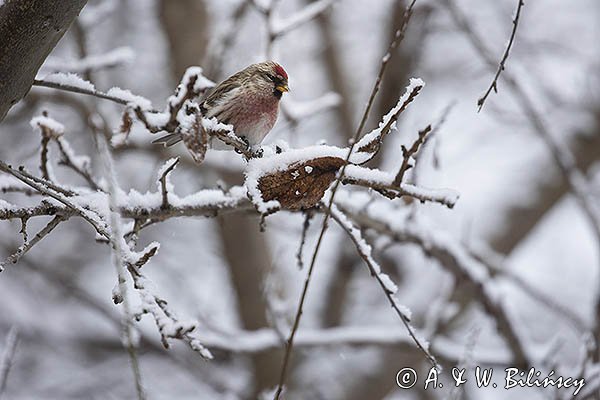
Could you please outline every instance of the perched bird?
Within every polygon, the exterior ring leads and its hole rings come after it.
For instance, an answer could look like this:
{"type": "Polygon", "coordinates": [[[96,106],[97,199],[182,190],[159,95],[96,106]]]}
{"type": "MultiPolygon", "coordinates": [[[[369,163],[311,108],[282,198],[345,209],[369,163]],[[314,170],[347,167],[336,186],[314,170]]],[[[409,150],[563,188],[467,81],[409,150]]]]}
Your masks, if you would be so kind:
{"type": "MultiPolygon", "coordinates": [[[[251,146],[260,144],[273,127],[277,119],[279,108],[279,102],[285,92],[289,92],[288,81],[288,75],[282,66],[272,61],[267,61],[251,65],[231,76],[212,89],[201,104],[200,108],[204,117],[209,118],[215,117],[221,123],[233,125],[236,135],[242,138],[251,146]]],[[[157,139],[152,143],[159,143],[168,146],[174,145],[183,139],[181,134],[175,133],[157,139]]],[[[221,142],[211,144],[212,149],[232,149],[221,142]]]]}

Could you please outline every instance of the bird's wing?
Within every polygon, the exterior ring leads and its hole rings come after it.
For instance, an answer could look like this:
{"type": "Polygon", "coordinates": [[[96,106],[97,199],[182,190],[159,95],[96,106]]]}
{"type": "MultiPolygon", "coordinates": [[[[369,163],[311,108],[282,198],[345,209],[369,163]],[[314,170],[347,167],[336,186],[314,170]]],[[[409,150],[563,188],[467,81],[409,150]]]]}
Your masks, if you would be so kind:
{"type": "Polygon", "coordinates": [[[232,86],[226,91],[222,91],[220,96],[208,99],[203,103],[204,115],[209,118],[216,117],[221,122],[226,124],[230,123],[229,119],[235,100],[234,100],[240,90],[239,86],[232,86]]]}
{"type": "Polygon", "coordinates": [[[212,89],[208,95],[203,103],[203,107],[208,110],[213,107],[219,103],[221,103],[228,93],[235,89],[239,89],[241,83],[245,81],[246,75],[245,70],[237,73],[231,76],[222,82],[212,89]]]}

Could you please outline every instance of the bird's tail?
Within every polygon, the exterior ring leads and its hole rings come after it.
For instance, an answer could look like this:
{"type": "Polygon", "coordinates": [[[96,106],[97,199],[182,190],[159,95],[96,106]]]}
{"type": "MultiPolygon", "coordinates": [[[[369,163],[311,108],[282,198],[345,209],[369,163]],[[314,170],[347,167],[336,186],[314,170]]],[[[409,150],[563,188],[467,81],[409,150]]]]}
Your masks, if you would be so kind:
{"type": "Polygon", "coordinates": [[[180,133],[173,133],[158,138],[152,141],[153,144],[161,144],[167,147],[173,146],[183,140],[183,135],[180,133]]]}

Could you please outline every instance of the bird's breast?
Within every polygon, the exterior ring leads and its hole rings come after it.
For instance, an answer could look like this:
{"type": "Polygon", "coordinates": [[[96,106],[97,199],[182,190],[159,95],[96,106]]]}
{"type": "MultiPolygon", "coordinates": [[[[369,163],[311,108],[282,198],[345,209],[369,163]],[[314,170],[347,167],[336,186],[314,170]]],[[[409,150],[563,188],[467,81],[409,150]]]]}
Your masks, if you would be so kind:
{"type": "Polygon", "coordinates": [[[279,104],[279,100],[271,94],[267,96],[260,93],[248,93],[239,95],[238,99],[216,116],[221,121],[233,124],[237,136],[245,136],[252,145],[260,143],[273,127],[277,120],[279,104]]]}

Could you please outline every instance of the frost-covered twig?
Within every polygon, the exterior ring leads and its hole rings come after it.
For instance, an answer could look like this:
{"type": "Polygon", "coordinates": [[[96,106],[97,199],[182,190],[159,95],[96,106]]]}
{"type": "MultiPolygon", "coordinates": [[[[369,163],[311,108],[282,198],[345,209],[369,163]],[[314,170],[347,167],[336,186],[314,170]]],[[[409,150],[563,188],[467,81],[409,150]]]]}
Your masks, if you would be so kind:
{"type": "Polygon", "coordinates": [[[570,323],[574,327],[578,334],[584,334],[589,331],[588,325],[583,319],[551,297],[547,295],[540,290],[512,271],[503,263],[501,255],[497,254],[491,249],[481,244],[476,247],[465,245],[465,248],[471,257],[487,267],[492,275],[508,280],[522,291],[540,304],[570,323]]]}
{"type": "Polygon", "coordinates": [[[179,157],[169,160],[164,166],[159,173],[160,174],[159,181],[161,189],[162,201],[161,208],[165,209],[170,207],[168,197],[168,193],[169,189],[172,189],[172,186],[168,180],[168,174],[173,171],[179,162],[179,157]]]}
{"type": "Polygon", "coordinates": [[[406,9],[403,20],[393,39],[388,47],[388,51],[382,59],[379,71],[366,108],[360,123],[355,133],[346,157],[345,162],[334,184],[323,220],[322,225],[312,257],[310,266],[308,270],[306,279],[298,305],[293,327],[288,338],[281,371],[274,399],[279,400],[282,393],[286,378],[287,370],[293,347],[293,341],[298,329],[304,303],[321,244],[328,225],[328,221],[336,192],[343,178],[346,166],[352,154],[355,145],[361,134],[373,104],[376,95],[379,91],[380,84],[389,61],[391,57],[392,52],[402,40],[406,31],[416,0],[412,0],[406,9]]]}
{"type": "MultiPolygon", "coordinates": [[[[194,325],[180,323],[172,311],[167,308],[167,303],[150,290],[150,282],[138,271],[156,252],[159,247],[153,243],[140,253],[133,252],[123,238],[123,230],[120,225],[117,210],[125,217],[140,219],[146,219],[154,217],[160,220],[202,210],[211,215],[216,215],[222,208],[242,206],[244,202],[249,205],[243,189],[237,190],[233,189],[228,193],[218,190],[206,190],[182,199],[173,194],[170,199],[171,206],[165,216],[162,206],[162,193],[148,194],[144,197],[134,192],[120,204],[114,182],[110,193],[74,194],[70,197],[57,193],[50,188],[28,178],[0,161],[0,169],[11,174],[42,193],[58,200],[62,204],[51,204],[46,202],[37,207],[30,208],[0,207],[0,217],[14,218],[21,214],[23,218],[29,218],[32,214],[41,213],[60,216],[80,215],[94,226],[99,234],[110,241],[120,264],[125,265],[130,273],[146,307],[146,311],[154,315],[164,344],[170,338],[181,339],[187,342],[192,349],[199,352],[204,357],[211,357],[209,353],[195,336],[190,333],[194,325]],[[153,208],[155,210],[148,213],[136,206],[136,198],[140,206],[153,208]],[[107,203],[109,207],[108,214],[104,208],[107,203]],[[155,307],[148,307],[148,304],[155,304],[155,307]],[[110,220],[110,229],[106,224],[110,220]]],[[[121,287],[116,302],[124,301],[127,297],[122,285],[126,282],[121,273],[118,280],[121,287]]],[[[128,339],[128,344],[133,342],[128,339]]]]}
{"type": "MultiPolygon", "coordinates": [[[[43,179],[50,181],[52,180],[50,176],[51,168],[49,164],[49,143],[52,138],[53,134],[56,134],[52,129],[45,125],[40,125],[41,136],[40,159],[40,170],[43,179]]],[[[46,117],[47,113],[43,116],[46,117]]]]}
{"type": "MultiPolygon", "coordinates": [[[[593,192],[587,178],[578,167],[570,150],[556,141],[555,136],[549,129],[549,124],[545,121],[542,113],[537,110],[534,102],[514,76],[508,71],[504,71],[503,78],[510,90],[509,92],[515,99],[529,120],[535,133],[542,139],[569,186],[569,190],[574,196],[589,222],[600,249],[600,210],[597,199],[594,199],[593,192]]],[[[456,6],[453,0],[443,0],[455,23],[465,34],[481,57],[491,69],[495,67],[495,62],[481,36],[476,32],[460,9],[456,6]]],[[[596,341],[600,344],[600,318],[596,323],[596,341]]],[[[596,310],[600,311],[600,297],[596,305],[596,310]]],[[[600,350],[597,358],[600,359],[600,350]]],[[[599,311],[595,315],[600,315],[599,311]]]]}
{"type": "Polygon", "coordinates": [[[413,78],[409,81],[409,85],[406,87],[405,92],[400,98],[395,107],[390,110],[382,119],[378,127],[370,132],[364,135],[356,145],[357,153],[366,153],[371,155],[361,164],[367,163],[370,160],[377,154],[384,139],[395,127],[400,114],[408,107],[420,92],[425,85],[422,80],[413,78]]]}
{"type": "Polygon", "coordinates": [[[229,17],[224,20],[221,25],[221,32],[216,34],[219,36],[217,40],[211,41],[212,42],[209,46],[206,65],[208,65],[207,70],[209,76],[215,76],[217,72],[221,70],[228,51],[231,49],[236,35],[240,32],[239,27],[251,4],[249,1],[240,1],[229,17]]]}
{"type": "MultiPolygon", "coordinates": [[[[188,67],[174,95],[168,97],[166,111],[160,112],[153,109],[150,101],[121,88],[113,88],[106,93],[96,90],[93,84],[80,78],[74,74],[53,74],[43,80],[35,80],[33,85],[46,87],[88,95],[112,101],[128,107],[125,111],[123,118],[122,134],[127,135],[131,127],[133,117],[137,118],[151,133],[166,132],[180,134],[185,134],[187,129],[193,128],[193,122],[189,122],[190,116],[195,119],[195,114],[199,112],[197,105],[193,101],[215,84],[203,76],[201,67],[188,67]]],[[[230,126],[216,123],[212,120],[202,118],[202,125],[209,135],[214,137],[232,147],[247,158],[258,156],[249,149],[246,143],[234,133],[230,126]]]]}
{"type": "Polygon", "coordinates": [[[89,72],[100,70],[113,68],[125,64],[131,63],[134,58],[134,53],[132,49],[128,47],[121,47],[108,51],[107,53],[90,55],[73,61],[68,61],[53,59],[47,60],[43,67],[58,72],[68,72],[85,74],[89,72]]]}
{"type": "Polygon", "coordinates": [[[104,169],[105,177],[108,183],[108,193],[110,234],[109,239],[111,243],[113,251],[113,261],[117,273],[118,287],[118,295],[122,301],[123,307],[122,327],[124,336],[124,346],[127,350],[130,359],[138,400],[146,400],[146,394],[143,385],[136,348],[136,341],[132,325],[132,316],[126,277],[126,268],[127,258],[125,253],[130,251],[127,244],[122,238],[123,232],[121,221],[121,217],[118,213],[116,197],[118,186],[113,163],[107,141],[109,139],[97,133],[96,142],[104,169]]]}
{"type": "Polygon", "coordinates": [[[458,200],[459,195],[456,191],[449,189],[429,189],[411,184],[403,183],[395,186],[393,174],[375,169],[369,169],[353,165],[349,165],[346,170],[346,174],[343,181],[344,185],[348,183],[373,189],[385,196],[391,199],[406,196],[412,197],[422,202],[433,202],[442,204],[452,209],[458,200]]]}
{"type": "Polygon", "coordinates": [[[421,149],[415,156],[414,165],[411,180],[414,184],[419,184],[419,174],[420,170],[419,165],[421,165],[420,160],[424,151],[433,138],[436,137],[436,142],[432,152],[433,154],[433,165],[436,170],[439,166],[439,158],[437,154],[437,148],[439,148],[439,135],[436,135],[444,125],[451,111],[457,103],[455,99],[446,106],[437,120],[434,124],[432,130],[426,137],[421,147],[421,149]]]}
{"type": "Polygon", "coordinates": [[[99,91],[94,88],[71,84],[48,81],[43,79],[37,79],[33,81],[33,86],[45,87],[70,92],[92,96],[107,100],[123,105],[127,105],[129,102],[125,99],[110,95],[101,91],[99,91]]]}
{"type": "Polygon", "coordinates": [[[489,315],[494,318],[500,331],[513,353],[515,363],[524,366],[531,366],[536,364],[527,354],[522,340],[517,333],[512,319],[502,299],[498,287],[483,266],[470,256],[459,243],[455,243],[451,238],[441,232],[435,232],[420,226],[414,221],[407,223],[396,221],[392,223],[381,217],[355,210],[353,205],[348,202],[337,202],[338,207],[353,221],[364,229],[371,229],[401,243],[412,243],[420,247],[424,254],[435,259],[458,280],[465,280],[471,283],[475,291],[478,300],[489,315]]]}
{"type": "Polygon", "coordinates": [[[9,172],[18,179],[30,186],[28,182],[32,182],[37,183],[54,191],[68,197],[71,197],[75,195],[75,192],[69,188],[64,187],[58,184],[56,184],[43,178],[38,177],[30,173],[26,170],[24,166],[19,166],[18,171],[13,169],[13,172],[9,172]],[[15,175],[16,172],[20,177],[15,175]]]}
{"type": "Polygon", "coordinates": [[[508,58],[511,48],[514,42],[521,12],[521,10],[524,4],[524,0],[517,0],[518,3],[514,18],[512,22],[513,27],[511,33],[507,46],[500,62],[497,70],[492,82],[485,93],[482,97],[478,99],[477,104],[480,112],[487,98],[491,94],[492,90],[497,93],[498,91],[497,87],[498,81],[502,72],[504,71],[506,62],[508,58]]]}
{"type": "Polygon", "coordinates": [[[0,359],[0,399],[6,389],[8,377],[15,353],[18,342],[18,332],[15,327],[11,327],[6,338],[5,343],[4,350],[1,358],[0,359]]]}
{"type": "MultiPolygon", "coordinates": [[[[254,209],[252,203],[248,200],[243,187],[235,186],[226,192],[215,189],[205,189],[184,197],[170,196],[171,207],[166,210],[161,208],[161,193],[149,193],[145,195],[133,191],[119,202],[119,209],[123,218],[164,220],[179,217],[213,217],[234,212],[247,212],[254,209]]],[[[79,211],[75,204],[90,205],[99,204],[99,196],[105,196],[105,194],[82,194],[69,199],[73,201],[73,208],[67,205],[45,200],[34,206],[0,205],[0,220],[28,218],[40,216],[50,216],[61,215],[66,217],[79,216],[79,211]]],[[[45,195],[45,191],[39,191],[34,188],[36,192],[45,195]]]]}
{"type": "MultiPolygon", "coordinates": [[[[276,59],[274,52],[275,42],[292,30],[304,25],[308,22],[316,18],[334,4],[338,0],[319,0],[312,2],[296,13],[284,19],[278,18],[275,14],[275,9],[280,1],[274,0],[266,2],[255,0],[247,0],[247,4],[251,4],[255,9],[263,15],[265,28],[267,33],[266,42],[266,48],[264,58],[269,59],[276,59]]],[[[335,93],[326,93],[316,99],[307,101],[302,103],[295,102],[291,99],[281,103],[281,113],[289,123],[291,129],[295,129],[303,118],[314,115],[317,113],[339,105],[340,101],[340,96],[335,93]]]]}
{"type": "Polygon", "coordinates": [[[62,136],[54,138],[61,154],[61,158],[58,163],[71,169],[83,178],[93,190],[101,190],[99,183],[93,178],[90,166],[90,159],[86,156],[79,156],[75,154],[68,141],[62,136]]]}
{"type": "Polygon", "coordinates": [[[67,217],[61,215],[57,215],[29,241],[27,241],[16,250],[16,252],[11,255],[4,261],[0,263],[0,273],[4,267],[9,264],[14,264],[18,262],[22,256],[24,256],[28,251],[45,237],[53,231],[60,223],[66,221],[67,217]]]}
{"type": "MultiPolygon", "coordinates": [[[[7,172],[39,192],[52,198],[61,203],[73,213],[79,215],[91,224],[99,234],[107,238],[110,237],[106,226],[96,214],[77,205],[61,191],[55,189],[59,186],[47,184],[49,182],[42,182],[38,179],[33,179],[31,175],[27,173],[21,167],[18,171],[0,160],[0,171],[7,172]]],[[[0,211],[0,217],[7,216],[14,219],[14,210],[9,210],[0,211]]],[[[26,211],[25,216],[29,215],[26,211]]]]}
{"type": "Polygon", "coordinates": [[[99,190],[100,186],[94,179],[90,170],[90,159],[86,156],[77,156],[74,152],[69,143],[64,137],[64,126],[48,116],[47,112],[43,112],[42,116],[34,117],[31,121],[31,125],[40,131],[42,135],[42,149],[41,153],[42,157],[41,164],[42,175],[44,179],[49,179],[49,174],[48,145],[51,140],[56,142],[60,152],[61,156],[59,163],[70,168],[86,180],[89,186],[94,190],[99,190]]]}
{"type": "Polygon", "coordinates": [[[161,342],[165,348],[169,349],[169,339],[176,339],[184,341],[193,350],[199,353],[203,358],[212,359],[212,354],[203,344],[195,330],[197,325],[193,322],[184,322],[180,321],[172,310],[168,306],[168,302],[158,295],[151,282],[145,276],[140,273],[139,269],[135,266],[130,265],[128,269],[134,282],[134,286],[140,295],[141,303],[141,311],[136,315],[136,319],[140,319],[143,314],[148,314],[152,316],[156,324],[161,336],[161,342]]]}
{"type": "Polygon", "coordinates": [[[395,186],[399,186],[403,181],[404,175],[408,170],[414,166],[413,161],[412,161],[418,152],[421,146],[425,142],[427,135],[431,132],[432,128],[430,124],[422,130],[418,132],[418,136],[411,147],[408,149],[404,146],[402,146],[403,160],[400,168],[394,179],[393,184],[395,186]]]}
{"type": "Polygon", "coordinates": [[[417,338],[415,328],[410,324],[411,312],[406,307],[400,304],[395,294],[398,290],[398,288],[388,275],[382,272],[381,268],[373,258],[371,252],[371,247],[363,237],[361,233],[334,204],[331,209],[331,216],[348,235],[354,244],[359,254],[367,266],[371,275],[377,280],[390,304],[405,326],[409,335],[417,347],[434,367],[439,370],[440,368],[435,359],[429,351],[427,342],[417,338]]]}
{"type": "Polygon", "coordinates": [[[309,4],[297,12],[285,18],[278,18],[272,17],[270,24],[271,29],[270,34],[275,37],[281,36],[314,19],[331,7],[337,0],[319,0],[309,4]]]}
{"type": "MultiPolygon", "coordinates": [[[[296,346],[305,348],[310,347],[333,346],[364,346],[373,345],[384,346],[411,345],[415,343],[405,334],[388,326],[344,326],[324,329],[307,329],[299,332],[296,341],[296,346]]],[[[277,333],[274,329],[261,328],[257,330],[226,333],[203,332],[200,336],[201,340],[209,347],[223,351],[242,354],[247,353],[257,353],[280,348],[281,343],[277,333]]]]}

